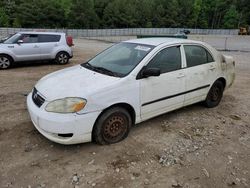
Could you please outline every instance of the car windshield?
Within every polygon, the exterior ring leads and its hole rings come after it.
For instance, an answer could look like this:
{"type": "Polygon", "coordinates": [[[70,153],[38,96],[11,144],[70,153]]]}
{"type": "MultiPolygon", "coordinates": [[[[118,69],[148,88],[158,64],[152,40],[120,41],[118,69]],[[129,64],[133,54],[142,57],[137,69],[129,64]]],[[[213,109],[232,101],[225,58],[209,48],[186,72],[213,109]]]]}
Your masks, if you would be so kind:
{"type": "Polygon", "coordinates": [[[21,35],[22,34],[16,34],[12,36],[11,36],[2,43],[6,44],[11,44],[16,43],[21,35]]]}
{"type": "Polygon", "coordinates": [[[82,66],[91,70],[104,74],[117,77],[123,77],[129,74],[141,61],[154,47],[149,45],[130,43],[119,43],[109,48],[98,55],[86,63],[83,63],[82,66]]]}
{"type": "Polygon", "coordinates": [[[10,37],[8,36],[4,36],[6,37],[0,37],[0,43],[2,43],[10,37]]]}

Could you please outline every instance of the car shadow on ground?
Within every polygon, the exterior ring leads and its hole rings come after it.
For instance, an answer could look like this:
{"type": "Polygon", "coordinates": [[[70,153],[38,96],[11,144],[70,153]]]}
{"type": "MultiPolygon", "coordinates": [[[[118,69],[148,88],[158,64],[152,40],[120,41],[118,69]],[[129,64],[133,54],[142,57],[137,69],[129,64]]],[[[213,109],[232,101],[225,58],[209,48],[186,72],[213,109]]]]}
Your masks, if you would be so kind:
{"type": "Polygon", "coordinates": [[[11,69],[28,67],[34,67],[51,65],[59,66],[61,65],[59,65],[53,61],[30,61],[28,62],[15,62],[11,68],[11,69]]]}
{"type": "Polygon", "coordinates": [[[173,119],[181,117],[183,115],[188,112],[196,112],[204,110],[204,113],[207,108],[204,106],[202,102],[200,102],[178,109],[177,109],[173,111],[168,112],[150,119],[135,125],[133,125],[132,130],[140,129],[146,126],[152,126],[152,124],[156,124],[160,125],[162,124],[158,122],[166,121],[167,122],[173,120],[173,119]]]}

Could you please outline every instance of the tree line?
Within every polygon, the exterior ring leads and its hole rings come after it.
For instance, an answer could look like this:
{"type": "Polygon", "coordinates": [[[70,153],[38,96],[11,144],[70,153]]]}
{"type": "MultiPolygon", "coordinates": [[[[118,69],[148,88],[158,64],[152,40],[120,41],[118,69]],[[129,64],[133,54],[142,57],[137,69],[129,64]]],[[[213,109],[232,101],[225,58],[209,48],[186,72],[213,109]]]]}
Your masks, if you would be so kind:
{"type": "Polygon", "coordinates": [[[250,4],[249,0],[41,0],[0,0],[0,27],[15,27],[38,28],[85,28],[89,29],[98,28],[170,28],[180,27],[185,28],[204,28],[215,29],[224,28],[226,29],[237,28],[241,26],[245,27],[250,24],[250,4]]]}

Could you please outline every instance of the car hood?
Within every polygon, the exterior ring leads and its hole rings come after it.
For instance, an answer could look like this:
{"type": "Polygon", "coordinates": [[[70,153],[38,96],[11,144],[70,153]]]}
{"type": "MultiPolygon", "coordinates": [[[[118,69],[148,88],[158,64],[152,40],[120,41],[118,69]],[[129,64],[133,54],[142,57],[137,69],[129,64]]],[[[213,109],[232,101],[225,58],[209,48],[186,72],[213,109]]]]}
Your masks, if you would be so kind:
{"type": "Polygon", "coordinates": [[[50,74],[42,78],[35,86],[39,93],[45,97],[47,101],[50,101],[67,97],[80,97],[85,98],[93,93],[110,85],[119,80],[120,78],[104,75],[87,69],[79,65],[73,67],[64,69],[50,74]]]}
{"type": "MultiPolygon", "coordinates": [[[[7,45],[7,44],[0,42],[0,48],[5,49],[7,45]]],[[[10,44],[9,43],[9,45],[10,45],[10,44]]]]}

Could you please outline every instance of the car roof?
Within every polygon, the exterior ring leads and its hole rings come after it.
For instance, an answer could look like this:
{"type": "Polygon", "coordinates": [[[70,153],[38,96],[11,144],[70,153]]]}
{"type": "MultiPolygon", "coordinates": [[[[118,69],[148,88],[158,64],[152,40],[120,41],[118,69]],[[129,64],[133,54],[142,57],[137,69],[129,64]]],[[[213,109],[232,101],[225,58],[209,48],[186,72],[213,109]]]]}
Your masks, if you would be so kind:
{"type": "Polygon", "coordinates": [[[130,43],[134,43],[147,45],[158,46],[162,44],[170,45],[173,44],[188,43],[201,44],[201,42],[192,40],[176,38],[158,37],[152,37],[154,38],[149,38],[135,39],[129,40],[124,42],[130,43]]]}
{"type": "Polygon", "coordinates": [[[61,35],[66,33],[60,32],[47,32],[39,31],[41,32],[31,31],[22,31],[17,33],[24,34],[46,34],[57,35],[61,35]]]}

